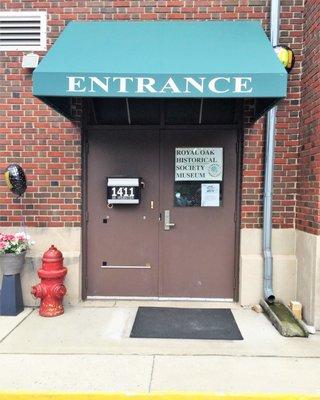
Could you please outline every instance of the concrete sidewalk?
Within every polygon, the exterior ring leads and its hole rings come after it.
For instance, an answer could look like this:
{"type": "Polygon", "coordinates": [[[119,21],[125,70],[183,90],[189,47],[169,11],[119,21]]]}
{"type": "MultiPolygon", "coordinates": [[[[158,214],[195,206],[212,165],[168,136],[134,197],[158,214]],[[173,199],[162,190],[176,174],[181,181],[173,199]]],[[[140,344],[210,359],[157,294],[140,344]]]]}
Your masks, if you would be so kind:
{"type": "Polygon", "coordinates": [[[177,340],[173,339],[131,339],[129,336],[138,305],[148,305],[148,302],[86,302],[76,307],[68,308],[63,316],[49,319],[39,317],[37,310],[27,309],[17,317],[0,317],[0,390],[127,392],[131,393],[168,391],[230,393],[301,393],[320,394],[320,333],[307,338],[285,338],[280,336],[263,314],[258,314],[234,304],[170,302],[149,302],[149,305],[192,307],[230,307],[244,337],[243,341],[177,340]]]}

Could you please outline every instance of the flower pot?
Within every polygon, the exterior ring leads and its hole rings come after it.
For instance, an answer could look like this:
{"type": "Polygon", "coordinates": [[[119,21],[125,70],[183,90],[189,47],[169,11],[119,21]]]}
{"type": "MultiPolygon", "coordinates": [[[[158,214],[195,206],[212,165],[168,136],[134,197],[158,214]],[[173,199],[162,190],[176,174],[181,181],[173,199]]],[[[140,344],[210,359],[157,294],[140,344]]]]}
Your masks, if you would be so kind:
{"type": "Polygon", "coordinates": [[[21,271],[24,265],[25,261],[26,251],[21,252],[23,253],[18,254],[10,253],[4,254],[0,254],[0,265],[3,275],[12,275],[19,274],[21,271]]]}

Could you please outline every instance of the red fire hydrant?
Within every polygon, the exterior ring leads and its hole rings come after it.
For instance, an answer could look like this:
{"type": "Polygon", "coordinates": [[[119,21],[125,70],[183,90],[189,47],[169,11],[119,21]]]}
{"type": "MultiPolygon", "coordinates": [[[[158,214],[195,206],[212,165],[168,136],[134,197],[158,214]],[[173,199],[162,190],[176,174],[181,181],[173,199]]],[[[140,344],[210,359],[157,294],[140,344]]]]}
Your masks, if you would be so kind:
{"type": "Polygon", "coordinates": [[[39,314],[45,317],[52,317],[60,315],[64,313],[64,308],[62,304],[63,298],[67,291],[63,283],[64,278],[67,273],[67,268],[63,267],[63,257],[61,252],[53,245],[44,253],[42,260],[42,267],[38,271],[38,275],[42,282],[32,288],[31,294],[41,299],[39,314]]]}

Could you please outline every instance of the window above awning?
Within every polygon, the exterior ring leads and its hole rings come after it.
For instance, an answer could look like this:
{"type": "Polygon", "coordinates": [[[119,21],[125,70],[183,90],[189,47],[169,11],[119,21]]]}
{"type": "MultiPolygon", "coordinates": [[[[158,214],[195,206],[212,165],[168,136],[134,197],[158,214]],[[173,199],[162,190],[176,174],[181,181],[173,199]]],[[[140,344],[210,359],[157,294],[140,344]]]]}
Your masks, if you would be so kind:
{"type": "Polygon", "coordinates": [[[180,22],[166,21],[142,22],[124,21],[70,22],[47,54],[33,73],[33,94],[70,118],[70,97],[183,98],[256,98],[256,110],[259,115],[268,109],[280,99],[286,96],[287,80],[287,73],[278,59],[260,24],[256,21],[189,21],[180,22]]]}

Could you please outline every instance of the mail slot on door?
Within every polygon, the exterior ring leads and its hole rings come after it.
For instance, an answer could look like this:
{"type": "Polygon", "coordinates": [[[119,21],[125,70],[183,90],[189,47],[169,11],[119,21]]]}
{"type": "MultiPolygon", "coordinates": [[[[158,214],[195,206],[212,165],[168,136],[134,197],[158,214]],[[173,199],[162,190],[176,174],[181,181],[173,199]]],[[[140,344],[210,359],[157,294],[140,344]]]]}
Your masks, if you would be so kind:
{"type": "Polygon", "coordinates": [[[141,178],[125,178],[107,177],[107,205],[120,204],[139,204],[141,195],[141,178]]]}

